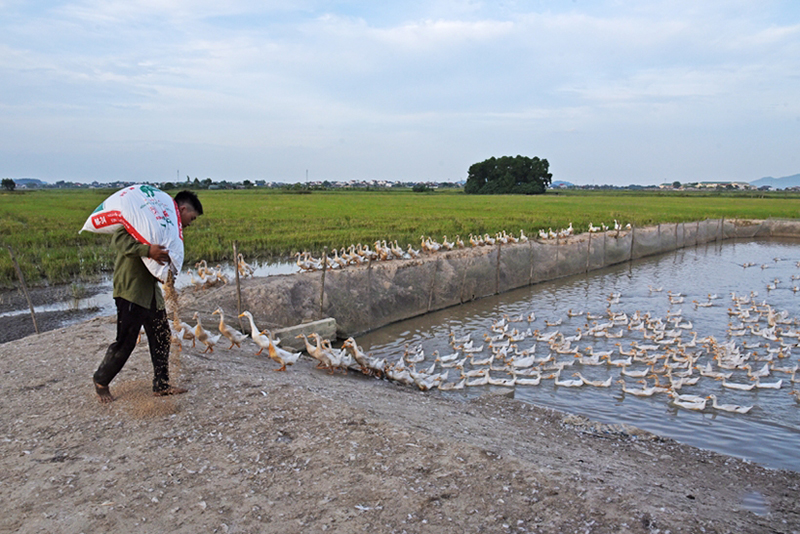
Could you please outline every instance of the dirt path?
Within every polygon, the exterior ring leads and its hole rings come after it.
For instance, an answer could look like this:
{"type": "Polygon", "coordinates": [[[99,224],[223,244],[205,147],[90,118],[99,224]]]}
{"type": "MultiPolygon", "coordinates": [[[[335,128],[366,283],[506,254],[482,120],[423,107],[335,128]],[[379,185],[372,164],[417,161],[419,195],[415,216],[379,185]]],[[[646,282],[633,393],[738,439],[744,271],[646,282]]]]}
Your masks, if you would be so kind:
{"type": "Polygon", "coordinates": [[[799,473],[772,470],[637,431],[610,427],[492,394],[469,402],[350,374],[332,376],[315,369],[305,357],[286,373],[274,373],[274,362],[254,355],[252,345],[203,356],[198,349],[184,349],[175,376],[191,392],[176,398],[150,397],[150,363],[145,344],[139,346],[111,388],[118,401],[102,407],[93,396],[90,377],[114,334],[114,318],[105,318],[0,345],[0,387],[4,404],[0,426],[0,532],[186,532],[254,533],[259,532],[634,532],[800,532],[799,473]],[[761,495],[765,502],[762,515],[749,511],[743,503],[761,495]]]}

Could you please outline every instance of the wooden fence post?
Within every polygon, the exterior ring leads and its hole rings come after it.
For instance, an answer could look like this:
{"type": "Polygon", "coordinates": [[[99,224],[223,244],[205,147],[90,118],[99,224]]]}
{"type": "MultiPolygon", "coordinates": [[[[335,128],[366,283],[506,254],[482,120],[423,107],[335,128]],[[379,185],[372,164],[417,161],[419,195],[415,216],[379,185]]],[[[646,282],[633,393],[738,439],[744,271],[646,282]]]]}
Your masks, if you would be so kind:
{"type": "Polygon", "coordinates": [[[327,246],[325,246],[323,250],[322,265],[321,285],[320,300],[319,317],[322,318],[323,317],[324,297],[325,279],[327,264],[327,246]]]}
{"type": "Polygon", "coordinates": [[[13,253],[12,247],[9,244],[7,247],[13,264],[20,282],[22,289],[28,303],[34,327],[36,334],[40,333],[36,319],[35,314],[34,308],[31,301],[29,293],[26,286],[23,274],[19,266],[13,253]]]}
{"type": "Polygon", "coordinates": [[[501,242],[498,238],[497,243],[497,250],[496,273],[496,287],[495,294],[499,294],[500,274],[501,246],[501,242]]]}
{"type": "Polygon", "coordinates": [[[590,269],[591,249],[591,244],[592,234],[593,233],[589,232],[587,243],[587,253],[586,268],[585,272],[588,273],[590,269]]]}
{"type": "MultiPolygon", "coordinates": [[[[236,284],[237,306],[237,315],[242,315],[242,306],[241,291],[240,280],[239,265],[237,249],[237,245],[235,241],[233,243],[233,252],[235,275],[236,284]]],[[[238,316],[240,331],[243,331],[243,327],[242,318],[238,316]]]]}

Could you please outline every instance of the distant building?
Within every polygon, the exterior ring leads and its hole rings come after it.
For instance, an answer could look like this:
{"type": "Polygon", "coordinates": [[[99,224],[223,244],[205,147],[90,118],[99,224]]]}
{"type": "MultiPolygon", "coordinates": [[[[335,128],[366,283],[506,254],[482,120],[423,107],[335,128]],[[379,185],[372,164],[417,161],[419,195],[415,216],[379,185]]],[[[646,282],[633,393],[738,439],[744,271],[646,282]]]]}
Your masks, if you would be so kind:
{"type": "Polygon", "coordinates": [[[746,182],[697,182],[697,189],[713,189],[722,188],[726,189],[749,190],[755,189],[752,185],[746,182]]]}
{"type": "Polygon", "coordinates": [[[17,187],[21,189],[30,189],[42,187],[46,187],[47,183],[42,181],[38,179],[28,178],[21,178],[19,179],[13,179],[17,187]]]}

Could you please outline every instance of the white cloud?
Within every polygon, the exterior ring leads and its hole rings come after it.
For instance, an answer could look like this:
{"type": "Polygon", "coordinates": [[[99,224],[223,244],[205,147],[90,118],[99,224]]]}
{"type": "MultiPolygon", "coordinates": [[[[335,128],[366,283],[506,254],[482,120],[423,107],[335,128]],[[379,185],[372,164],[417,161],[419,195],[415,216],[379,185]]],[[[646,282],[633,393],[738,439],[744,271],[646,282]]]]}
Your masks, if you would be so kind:
{"type": "MultiPolygon", "coordinates": [[[[70,147],[89,155],[92,145],[164,146],[179,160],[195,156],[217,169],[259,169],[265,153],[288,162],[270,161],[270,168],[289,169],[298,158],[312,160],[332,176],[343,177],[350,172],[405,174],[444,165],[443,173],[451,177],[460,164],[499,152],[510,153],[543,148],[569,163],[572,181],[595,174],[598,154],[626,151],[643,155],[631,159],[632,175],[646,175],[647,155],[664,146],[685,147],[675,132],[702,128],[710,138],[732,147],[752,146],[753,136],[772,140],[800,115],[797,102],[800,43],[799,16],[783,3],[771,2],[754,7],[748,2],[575,2],[570,4],[511,2],[504,5],[464,1],[400,2],[385,6],[353,2],[344,8],[327,2],[197,2],[173,1],[68,2],[48,12],[13,3],[0,27],[0,104],[4,163],[32,167],[23,174],[36,175],[36,158],[20,160],[11,149],[26,149],[43,157],[70,147]],[[364,159],[364,147],[376,153],[369,165],[347,163],[364,159]],[[582,154],[591,154],[592,162],[581,165],[582,154]],[[379,161],[394,162],[382,170],[379,161]]],[[[719,160],[697,157],[697,173],[729,165],[726,153],[719,160]]],[[[798,158],[779,154],[783,140],[772,143],[776,166],[790,167],[798,158]]],[[[67,159],[79,174],[80,157],[67,159]]],[[[757,171],[745,165],[735,171],[744,174],[757,171]]],[[[781,174],[767,169],[757,174],[781,174]]]]}

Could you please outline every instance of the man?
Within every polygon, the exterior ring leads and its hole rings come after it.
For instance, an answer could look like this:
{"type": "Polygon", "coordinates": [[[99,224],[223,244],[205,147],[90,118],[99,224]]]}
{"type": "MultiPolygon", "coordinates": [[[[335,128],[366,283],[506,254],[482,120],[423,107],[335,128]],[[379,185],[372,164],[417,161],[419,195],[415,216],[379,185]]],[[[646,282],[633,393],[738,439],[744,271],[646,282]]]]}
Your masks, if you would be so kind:
{"type": "MultiPolygon", "coordinates": [[[[142,325],[147,336],[154,373],[153,390],[155,396],[165,396],[186,393],[186,389],[169,385],[169,358],[171,334],[165,308],[165,303],[158,281],[145,266],[142,257],[148,257],[164,265],[170,260],[168,250],[164,246],[141,244],[122,227],[112,234],[112,246],[117,251],[113,280],[113,295],[117,310],[117,329],[116,340],[108,348],[104,358],[93,376],[95,391],[101,403],[111,403],[114,399],[109,390],[109,384],[124,366],[135,346],[142,325]]],[[[196,218],[203,214],[202,204],[192,191],[181,191],[174,197],[183,228],[189,227],[196,218]]]]}

